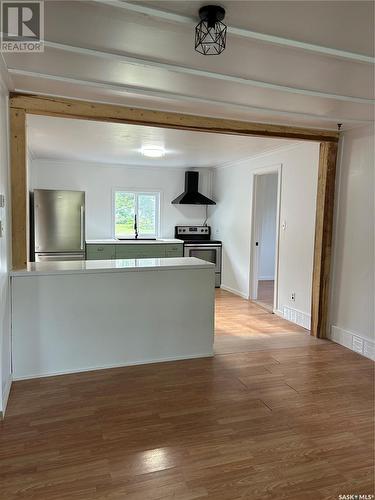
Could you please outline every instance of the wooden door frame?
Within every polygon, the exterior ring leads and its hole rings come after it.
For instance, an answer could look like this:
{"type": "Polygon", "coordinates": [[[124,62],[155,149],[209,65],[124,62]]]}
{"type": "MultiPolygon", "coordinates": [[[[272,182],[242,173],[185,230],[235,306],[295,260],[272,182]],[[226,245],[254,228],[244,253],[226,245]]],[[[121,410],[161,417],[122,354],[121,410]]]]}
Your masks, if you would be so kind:
{"type": "Polygon", "coordinates": [[[248,122],[135,108],[109,104],[38,95],[11,93],[9,98],[10,114],[10,149],[12,236],[12,269],[25,268],[27,260],[27,153],[26,120],[28,114],[142,125],[183,130],[250,136],[273,137],[314,141],[320,143],[320,148],[315,230],[312,294],[311,325],[311,334],[322,339],[327,336],[330,271],[332,255],[332,240],[333,210],[335,187],[335,175],[339,134],[335,131],[248,122]]]}

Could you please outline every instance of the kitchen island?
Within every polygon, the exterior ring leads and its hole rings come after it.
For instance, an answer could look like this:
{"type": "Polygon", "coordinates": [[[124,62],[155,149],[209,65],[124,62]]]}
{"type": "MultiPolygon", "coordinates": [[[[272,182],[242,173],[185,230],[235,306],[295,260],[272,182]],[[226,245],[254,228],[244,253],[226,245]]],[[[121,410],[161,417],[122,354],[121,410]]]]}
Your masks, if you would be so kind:
{"type": "Polygon", "coordinates": [[[26,269],[12,272],[12,323],[13,379],[21,379],[130,365],[209,356],[213,356],[214,316],[214,265],[196,258],[162,258],[158,259],[125,259],[29,263],[26,269]]]}

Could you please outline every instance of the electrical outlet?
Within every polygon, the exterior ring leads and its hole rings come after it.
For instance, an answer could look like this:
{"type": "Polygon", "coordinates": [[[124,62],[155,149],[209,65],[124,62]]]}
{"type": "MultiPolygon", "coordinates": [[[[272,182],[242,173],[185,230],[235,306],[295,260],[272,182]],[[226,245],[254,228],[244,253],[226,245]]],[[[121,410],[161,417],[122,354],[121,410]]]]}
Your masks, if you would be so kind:
{"type": "Polygon", "coordinates": [[[295,292],[292,292],[291,295],[291,300],[294,301],[295,301],[296,296],[295,292]]]}

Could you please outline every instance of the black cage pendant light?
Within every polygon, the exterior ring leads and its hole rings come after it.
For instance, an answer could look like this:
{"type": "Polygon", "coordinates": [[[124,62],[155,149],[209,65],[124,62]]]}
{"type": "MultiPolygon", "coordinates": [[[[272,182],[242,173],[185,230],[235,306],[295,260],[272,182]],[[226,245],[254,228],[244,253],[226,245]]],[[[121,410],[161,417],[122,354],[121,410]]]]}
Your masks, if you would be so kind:
{"type": "Polygon", "coordinates": [[[224,51],[226,44],[226,38],[227,26],[222,21],[225,16],[225,11],[222,7],[214,5],[207,5],[199,9],[199,15],[201,20],[195,28],[195,50],[204,55],[218,55],[224,51]]]}

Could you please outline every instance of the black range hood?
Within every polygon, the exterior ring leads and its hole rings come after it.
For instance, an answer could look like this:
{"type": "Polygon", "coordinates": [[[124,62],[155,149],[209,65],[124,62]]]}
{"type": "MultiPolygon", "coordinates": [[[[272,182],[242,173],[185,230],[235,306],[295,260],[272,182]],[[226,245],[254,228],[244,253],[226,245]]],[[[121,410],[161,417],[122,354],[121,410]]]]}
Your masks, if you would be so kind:
{"type": "Polygon", "coordinates": [[[199,173],[195,171],[185,171],[185,188],[184,192],[172,201],[172,204],[184,204],[207,205],[214,205],[217,203],[198,192],[199,173]]]}

